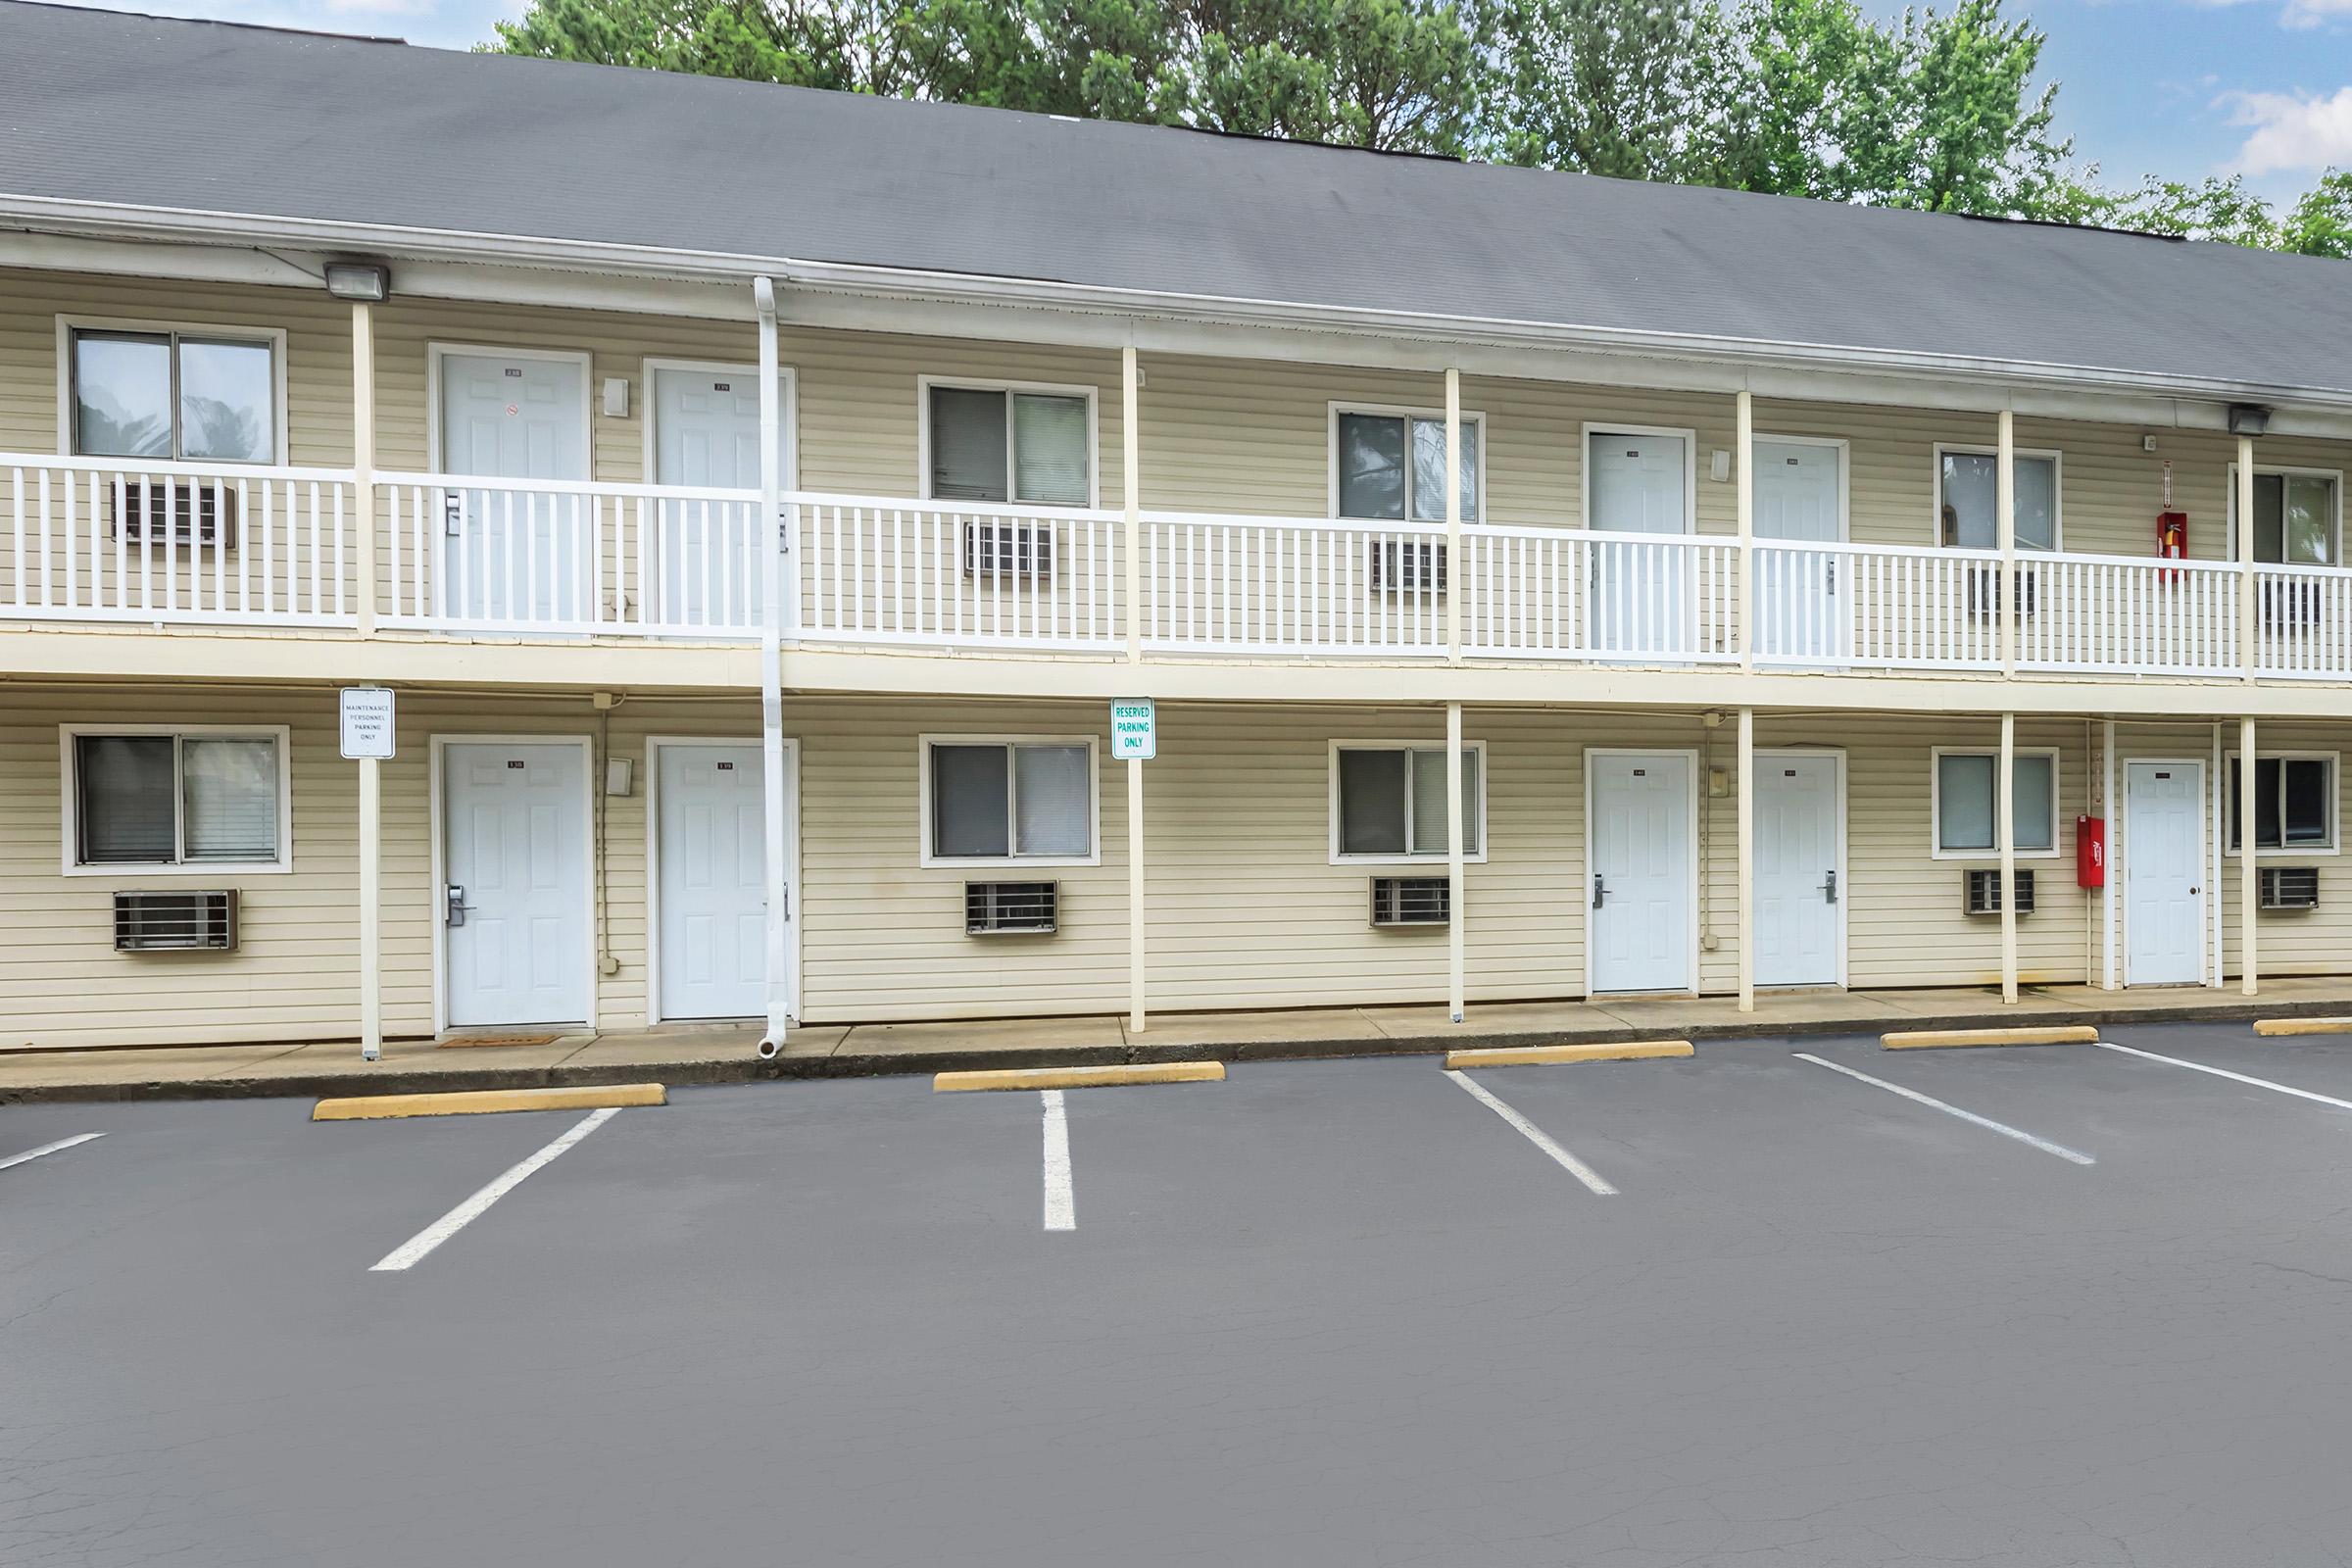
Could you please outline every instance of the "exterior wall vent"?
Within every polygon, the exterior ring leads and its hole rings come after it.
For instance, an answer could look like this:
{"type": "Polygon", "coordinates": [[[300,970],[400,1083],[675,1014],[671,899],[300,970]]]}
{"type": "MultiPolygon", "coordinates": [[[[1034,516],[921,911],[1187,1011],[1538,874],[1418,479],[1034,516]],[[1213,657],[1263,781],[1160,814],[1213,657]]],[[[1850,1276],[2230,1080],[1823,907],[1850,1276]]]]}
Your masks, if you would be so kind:
{"type": "Polygon", "coordinates": [[[1377,876],[1370,879],[1370,923],[1377,927],[1449,924],[1449,880],[1446,877],[1412,876],[1377,876]]]}
{"type": "Polygon", "coordinates": [[[2259,871],[2259,906],[2264,909],[2316,909],[2319,906],[2319,875],[2317,867],[2265,866],[2259,871]]]}
{"type": "Polygon", "coordinates": [[[1057,882],[969,882],[965,886],[967,935],[1025,934],[1052,934],[1057,930],[1057,882]]]}
{"type": "Polygon", "coordinates": [[[122,952],[212,950],[232,951],[238,947],[239,896],[236,890],[194,891],[123,891],[114,894],[114,947],[122,952]]]}
{"type": "MultiPolygon", "coordinates": [[[[1965,912],[1971,915],[1998,915],[2001,911],[1999,897],[1999,874],[1997,869],[1973,869],[1964,872],[1965,912]]],[[[2016,881],[2017,913],[2022,917],[2034,911],[2034,870],[2021,868],[2015,873],[2016,881]]]]}

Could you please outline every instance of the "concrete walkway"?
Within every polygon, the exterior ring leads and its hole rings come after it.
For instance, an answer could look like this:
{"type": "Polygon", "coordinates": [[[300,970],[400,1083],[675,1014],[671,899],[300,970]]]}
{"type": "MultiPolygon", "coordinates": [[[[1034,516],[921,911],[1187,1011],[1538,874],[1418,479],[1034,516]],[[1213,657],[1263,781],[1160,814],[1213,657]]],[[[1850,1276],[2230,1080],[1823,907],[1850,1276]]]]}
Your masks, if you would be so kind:
{"type": "Polygon", "coordinates": [[[0,1102],[228,1098],[581,1085],[652,1080],[680,1085],[924,1072],[974,1067],[1114,1063],[1212,1057],[1232,1061],[1421,1053],[1470,1046],[1608,1042],[1666,1037],[1699,1040],[2138,1018],[2223,1019],[2352,1013],[2352,977],[2271,979],[2253,1001],[2234,990],[2150,989],[2109,992],[2077,986],[2030,989],[2013,1008],[1978,988],[1856,993],[1796,993],[1759,997],[1755,1013],[1740,1014],[1733,998],[1657,998],[1473,1005],[1466,1025],[1450,1026],[1440,1007],[1344,1008],[1165,1016],[1135,1035],[1118,1016],[801,1028],[777,1061],[759,1060],[756,1028],[680,1028],[568,1035],[532,1047],[389,1044],[380,1062],[365,1063],[351,1042],[0,1054],[0,1102]]]}

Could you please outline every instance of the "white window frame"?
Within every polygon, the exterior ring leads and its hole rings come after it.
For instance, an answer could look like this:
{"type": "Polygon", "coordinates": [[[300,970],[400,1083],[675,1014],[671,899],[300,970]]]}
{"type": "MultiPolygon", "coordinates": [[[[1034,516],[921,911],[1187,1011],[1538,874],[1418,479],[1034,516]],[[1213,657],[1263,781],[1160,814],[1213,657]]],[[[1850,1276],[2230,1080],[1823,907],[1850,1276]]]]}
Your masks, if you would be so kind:
{"type": "MultiPolygon", "coordinates": [[[[1417,419],[1445,423],[1445,409],[1339,400],[1327,402],[1327,518],[1342,521],[1340,477],[1339,429],[1342,415],[1357,415],[1406,419],[1406,488],[1403,516],[1399,519],[1348,517],[1344,519],[1379,525],[1394,521],[1410,526],[1444,526],[1444,519],[1417,519],[1412,512],[1410,420],[1417,419]]],[[[1481,411],[1462,410],[1460,423],[1478,428],[1478,461],[1475,466],[1474,494],[1477,518],[1464,517],[1465,526],[1488,520],[1487,478],[1491,455],[1486,415],[1481,411]]]]}
{"type": "MultiPolygon", "coordinates": [[[[1028,868],[1096,866],[1102,863],[1102,835],[1100,739],[1093,735],[926,733],[918,736],[918,776],[917,824],[919,863],[924,868],[983,867],[1024,869],[1028,868]],[[1087,748],[1090,850],[1083,856],[943,857],[935,854],[931,753],[935,746],[993,746],[1012,748],[1026,745],[1087,748]]],[[[1007,845],[1017,846],[1017,766],[1007,761],[1007,845]]]]}
{"type": "Polygon", "coordinates": [[[205,340],[268,346],[271,356],[273,419],[273,458],[260,465],[228,460],[100,458],[93,460],[126,465],[190,462],[240,468],[266,469],[293,466],[288,447],[288,333],[284,328],[183,320],[104,318],[60,314],[56,318],[58,455],[74,458],[74,338],[80,331],[172,336],[173,382],[171,395],[175,448],[178,431],[177,339],[183,336],[205,340]]]}
{"type": "Polygon", "coordinates": [[[1757,476],[1764,470],[1755,461],[1755,448],[1765,445],[1802,446],[1828,449],[1836,453],[1837,463],[1838,543],[1850,542],[1850,489],[1851,444],[1849,438],[1759,431],[1754,431],[1746,459],[1757,476]]]}
{"type": "MultiPolygon", "coordinates": [[[[1327,761],[1328,863],[1332,865],[1364,865],[1423,867],[1447,865],[1449,858],[1447,851],[1400,855],[1344,853],[1343,848],[1340,758],[1343,751],[1446,752],[1445,740],[1368,739],[1336,739],[1329,741],[1327,761]]],[[[1478,755],[1477,817],[1481,832],[1478,852],[1464,854],[1464,863],[1486,863],[1493,830],[1488,810],[1489,786],[1488,744],[1485,740],[1464,740],[1462,751],[1478,755]]],[[[1412,766],[1406,766],[1405,824],[1409,841],[1412,818],[1412,766]]]]}
{"type": "Polygon", "coordinates": [[[471,357],[573,363],[581,368],[579,414],[585,482],[596,481],[598,466],[593,424],[595,368],[593,353],[586,350],[553,349],[498,344],[434,341],[427,343],[427,471],[436,475],[444,472],[444,409],[442,396],[443,363],[449,357],[471,357]]]}
{"type": "Polygon", "coordinates": [[[1101,509],[1102,450],[1099,423],[1100,388],[1090,384],[1069,384],[925,373],[917,375],[918,454],[917,495],[925,501],[933,501],[931,396],[934,388],[1005,393],[1005,429],[1008,496],[1004,503],[954,501],[954,507],[971,509],[999,508],[1026,512],[1069,511],[1065,504],[1025,502],[1017,499],[1017,465],[1013,448],[1013,394],[1029,393],[1084,399],[1086,409],[1088,457],[1088,494],[1083,510],[1101,509]]]}
{"type": "MultiPolygon", "coordinates": [[[[1929,479],[1929,546],[1937,549],[1958,549],[1974,547],[1945,546],[1942,541],[1942,513],[1941,474],[1944,458],[1951,455],[1998,458],[1998,446],[1959,442],[1940,442],[1934,443],[1929,479]]],[[[2065,550],[2063,511],[2064,478],[2062,449],[2019,448],[2012,452],[2015,459],[2048,459],[2053,465],[2052,545],[2047,551],[2020,544],[2020,555],[2059,555],[2065,550]]]]}
{"type": "MultiPolygon", "coordinates": [[[[1932,748],[1930,774],[1931,799],[1930,847],[1932,859],[1949,861],[1997,862],[2000,858],[1998,843],[1998,744],[1938,746],[1932,748]],[[1940,760],[1947,755],[1993,758],[1994,763],[1995,845],[1983,850],[1944,850],[1940,842],[1940,760]]],[[[2017,859],[2055,859],[2061,856],[2064,837],[2059,809],[2064,794],[2061,748],[2045,746],[2016,746],[2015,757],[2044,756],[2051,761],[2051,847],[2045,850],[2018,847],[2014,853],[2017,859]]]]}
{"type": "MultiPolygon", "coordinates": [[[[2257,848],[2255,858],[2292,861],[2300,858],[2339,857],[2341,853],[2341,821],[2342,764],[2340,752],[2325,750],[2270,750],[2257,747],[2256,760],[2327,761],[2330,769],[2328,797],[2328,838],[2325,846],[2289,845],[2257,848]]],[[[2225,859],[2239,859],[2243,848],[2230,843],[2230,813],[2236,809],[2238,795],[2230,777],[2241,752],[2231,748],[2224,752],[2221,777],[2225,793],[2218,826],[2225,859]]]]}
{"type": "MultiPolygon", "coordinates": [[[[2344,563],[2344,470],[2318,466],[2257,464],[2252,468],[2253,476],[2310,477],[2330,479],[2334,488],[2334,514],[2332,524],[2335,559],[2333,565],[2340,567],[2344,563]]],[[[2238,558],[2238,465],[2233,461],[2227,465],[2227,559],[2234,563],[2238,558]]],[[[2258,751],[2258,758],[2274,755],[2258,751]]],[[[2282,563],[2278,564],[2295,565],[2299,564],[2282,563]]],[[[2275,564],[2257,563],[2261,566],[2275,564]]]]}
{"type": "MultiPolygon", "coordinates": [[[[658,484],[659,405],[654,394],[657,372],[675,371],[734,375],[757,381],[757,365],[687,358],[648,356],[641,360],[640,374],[643,430],[641,479],[648,485],[658,484]]],[[[796,368],[780,364],[777,368],[783,442],[783,469],[780,488],[786,492],[797,491],[799,463],[797,379],[796,368]]]]}
{"type": "MultiPolygon", "coordinates": [[[[216,879],[263,874],[287,874],[293,870],[290,725],[167,724],[60,724],[61,871],[68,877],[98,877],[136,881],[162,876],[184,876],[216,879]],[[272,861],[79,862],[78,738],[119,737],[273,740],[277,757],[276,856],[272,861]]],[[[174,817],[175,851],[184,839],[185,801],[175,777],[174,817]]]]}
{"type": "Polygon", "coordinates": [[[1592,494],[1592,464],[1591,454],[1592,440],[1597,434],[1642,437],[1680,437],[1684,441],[1686,454],[1684,536],[1697,535],[1696,470],[1697,431],[1695,427],[1672,427],[1617,421],[1586,421],[1581,425],[1578,461],[1579,484],[1579,525],[1588,531],[1608,531],[1594,528],[1592,494]]]}

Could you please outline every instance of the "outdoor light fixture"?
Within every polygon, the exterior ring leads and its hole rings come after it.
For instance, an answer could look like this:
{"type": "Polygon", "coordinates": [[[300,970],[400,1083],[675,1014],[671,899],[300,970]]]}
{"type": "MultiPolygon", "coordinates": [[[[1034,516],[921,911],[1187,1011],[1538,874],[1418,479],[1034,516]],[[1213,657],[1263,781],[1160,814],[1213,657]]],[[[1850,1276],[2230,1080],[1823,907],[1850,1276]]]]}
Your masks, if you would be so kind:
{"type": "Polygon", "coordinates": [[[327,292],[333,297],[357,302],[381,303],[389,298],[389,270],[380,264],[329,263],[324,270],[327,292]]]}
{"type": "Polygon", "coordinates": [[[2228,429],[2233,435],[2259,436],[2265,434],[2271,411],[2266,405],[2234,404],[2229,408],[2228,429]]]}

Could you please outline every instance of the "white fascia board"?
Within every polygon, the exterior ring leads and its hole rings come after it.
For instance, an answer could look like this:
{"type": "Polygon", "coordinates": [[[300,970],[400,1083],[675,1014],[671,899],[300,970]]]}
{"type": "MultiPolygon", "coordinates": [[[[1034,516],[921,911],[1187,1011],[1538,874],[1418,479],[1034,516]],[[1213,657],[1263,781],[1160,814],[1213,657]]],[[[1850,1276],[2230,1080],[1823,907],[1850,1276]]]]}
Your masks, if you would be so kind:
{"type": "MultiPolygon", "coordinates": [[[[1262,335],[1269,328],[1358,337],[1393,346],[1382,363],[1470,368],[1470,350],[1526,350],[1555,362],[1542,378],[1566,380],[1555,361],[1562,352],[1608,356],[1615,378],[1632,357],[1705,368],[1661,382],[1695,390],[1741,389],[1819,402],[1833,396],[1814,376],[1857,374],[1976,385],[1987,401],[1957,405],[2036,413],[2022,401],[2032,391],[2058,395],[2061,410],[2077,399],[2140,398],[2167,404],[2259,402],[2278,407],[2278,433],[2339,435],[2338,413],[2352,419],[2352,389],[2291,387],[1981,358],[1302,304],[675,249],[0,195],[0,223],[66,234],[214,245],[307,247],[339,253],[361,251],[402,259],[404,279],[415,262],[470,263],[716,285],[745,301],[724,314],[749,318],[749,280],[765,274],[792,288],[891,302],[887,316],[904,331],[906,303],[1057,312],[1070,328],[1053,341],[1089,341],[1076,318],[1101,318],[1104,344],[1137,343],[1188,326],[1246,328],[1252,333],[1248,357],[1267,358],[1262,335]],[[1786,393],[1770,389],[1775,375],[1788,379],[1786,393]],[[2296,410],[2315,423],[2289,422],[2296,410]]],[[[1915,406],[1947,406],[1912,383],[1904,399],[1915,406]]],[[[2156,422],[2204,425],[2204,417],[2179,416],[2156,422]]],[[[1310,357],[1329,362],[1340,357],[1326,346],[1310,357]]],[[[1840,390],[1838,400],[1880,402],[1840,390]]]]}

